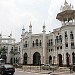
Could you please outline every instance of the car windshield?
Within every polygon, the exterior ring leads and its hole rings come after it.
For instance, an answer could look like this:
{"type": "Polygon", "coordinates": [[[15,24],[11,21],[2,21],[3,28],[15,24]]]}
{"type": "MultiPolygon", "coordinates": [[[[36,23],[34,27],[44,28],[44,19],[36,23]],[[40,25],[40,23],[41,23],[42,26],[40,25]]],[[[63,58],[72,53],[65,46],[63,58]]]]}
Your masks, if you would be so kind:
{"type": "Polygon", "coordinates": [[[11,65],[3,65],[7,68],[13,68],[13,66],[11,65]]]}

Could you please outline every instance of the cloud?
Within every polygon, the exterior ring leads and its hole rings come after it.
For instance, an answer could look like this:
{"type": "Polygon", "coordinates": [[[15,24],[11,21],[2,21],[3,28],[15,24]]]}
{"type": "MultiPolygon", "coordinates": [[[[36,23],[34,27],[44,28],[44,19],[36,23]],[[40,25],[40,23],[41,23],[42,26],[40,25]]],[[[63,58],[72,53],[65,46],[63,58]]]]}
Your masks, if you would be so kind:
{"type": "MultiPolygon", "coordinates": [[[[46,22],[48,23],[46,24],[50,26],[47,27],[48,30],[53,31],[53,29],[57,28],[61,26],[61,22],[57,20],[56,19],[57,14],[60,12],[61,4],[63,7],[65,0],[61,0],[55,1],[56,0],[51,0],[48,12],[48,16],[46,22]]],[[[67,1],[70,5],[70,2],[73,6],[75,2],[74,0],[70,1],[72,0],[67,0],[67,1]]]]}
{"type": "MultiPolygon", "coordinates": [[[[24,24],[24,26],[26,31],[30,30],[29,29],[28,26],[29,28],[29,24],[31,20],[33,31],[33,33],[41,33],[42,31],[42,27],[45,20],[47,32],[51,30],[52,31],[53,29],[58,27],[62,25],[61,24],[57,19],[56,21],[56,16],[59,11],[60,13],[60,9],[61,5],[63,5],[65,0],[57,0],[59,1],[51,0],[1,0],[0,3],[0,32],[4,33],[3,34],[3,35],[7,35],[8,36],[12,31],[13,37],[15,37],[17,41],[21,41],[19,39],[21,36],[21,30],[24,24]]],[[[71,2],[73,6],[74,5],[75,8],[75,0],[67,0],[67,1],[70,5],[71,2]]]]}

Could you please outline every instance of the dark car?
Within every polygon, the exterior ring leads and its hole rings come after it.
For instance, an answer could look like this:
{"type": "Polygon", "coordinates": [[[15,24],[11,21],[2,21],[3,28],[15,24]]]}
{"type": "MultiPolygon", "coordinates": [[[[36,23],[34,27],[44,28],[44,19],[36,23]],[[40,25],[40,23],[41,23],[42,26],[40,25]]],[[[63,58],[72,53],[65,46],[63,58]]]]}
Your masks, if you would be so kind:
{"type": "Polygon", "coordinates": [[[15,71],[15,69],[12,65],[8,64],[3,64],[5,65],[0,65],[0,71],[1,75],[9,75],[7,74],[12,75],[13,75],[15,71]]]}

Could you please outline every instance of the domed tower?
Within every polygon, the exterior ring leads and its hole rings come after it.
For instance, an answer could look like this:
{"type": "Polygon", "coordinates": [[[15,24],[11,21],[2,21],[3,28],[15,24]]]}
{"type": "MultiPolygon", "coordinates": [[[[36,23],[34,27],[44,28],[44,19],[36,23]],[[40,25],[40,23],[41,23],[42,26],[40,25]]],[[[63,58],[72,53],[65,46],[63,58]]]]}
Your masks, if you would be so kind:
{"type": "MultiPolygon", "coordinates": [[[[57,14],[56,20],[57,18],[62,24],[61,28],[60,29],[60,33],[62,36],[61,40],[62,38],[62,49],[61,53],[64,53],[62,54],[63,56],[62,55],[63,65],[67,65],[68,66],[72,64],[73,64],[74,61],[72,60],[73,58],[72,59],[73,48],[71,47],[75,47],[75,10],[73,10],[73,6],[70,4],[68,4],[66,0],[65,0],[64,4],[61,8],[61,12],[57,14]],[[74,43],[74,45],[71,44],[74,43]],[[67,50],[67,54],[66,52],[67,50]],[[71,37],[72,37],[72,38],[71,39],[71,37]],[[69,56],[69,57],[68,58],[68,56],[69,56]],[[66,60],[67,60],[67,61],[66,62],[66,60]]],[[[58,50],[56,51],[58,52],[58,50]]],[[[59,60],[58,58],[57,60],[59,60]]],[[[58,63],[60,63],[59,61],[58,63]]],[[[58,54],[59,53],[57,53],[57,54],[58,54]]],[[[74,58],[74,60],[75,60],[75,59],[74,58]]]]}
{"type": "Polygon", "coordinates": [[[29,33],[32,33],[32,29],[31,20],[30,22],[29,29],[29,33]]]}
{"type": "Polygon", "coordinates": [[[73,6],[70,5],[72,4],[69,5],[66,0],[65,0],[64,5],[65,6],[61,7],[61,12],[57,14],[56,20],[57,18],[60,22],[61,20],[62,26],[69,25],[75,25],[75,10],[73,10],[73,6]]]}
{"type": "Polygon", "coordinates": [[[43,32],[42,30],[43,34],[43,53],[42,64],[46,64],[46,60],[47,62],[46,57],[46,27],[44,22],[43,28],[43,32]]]}
{"type": "Polygon", "coordinates": [[[20,36],[24,36],[25,30],[25,29],[23,24],[22,35],[20,36]]]}

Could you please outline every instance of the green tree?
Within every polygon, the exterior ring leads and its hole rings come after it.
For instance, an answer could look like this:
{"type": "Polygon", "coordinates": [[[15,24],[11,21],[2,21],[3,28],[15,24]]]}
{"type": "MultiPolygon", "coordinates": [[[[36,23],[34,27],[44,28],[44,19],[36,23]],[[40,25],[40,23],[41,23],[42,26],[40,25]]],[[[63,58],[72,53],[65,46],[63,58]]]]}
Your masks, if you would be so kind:
{"type": "Polygon", "coordinates": [[[6,62],[7,57],[6,56],[7,52],[7,48],[6,50],[4,46],[3,48],[0,49],[0,58],[5,59],[5,64],[6,62]]]}

